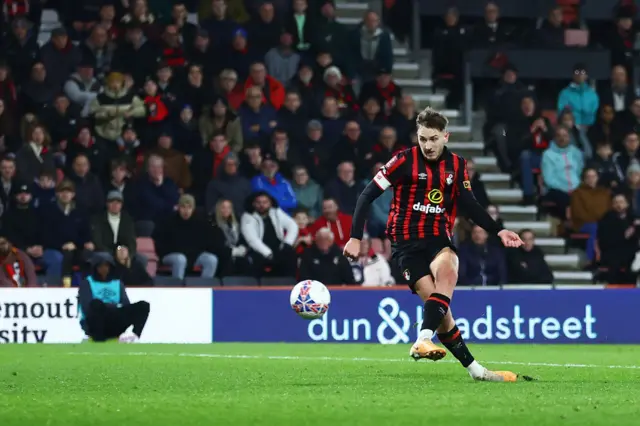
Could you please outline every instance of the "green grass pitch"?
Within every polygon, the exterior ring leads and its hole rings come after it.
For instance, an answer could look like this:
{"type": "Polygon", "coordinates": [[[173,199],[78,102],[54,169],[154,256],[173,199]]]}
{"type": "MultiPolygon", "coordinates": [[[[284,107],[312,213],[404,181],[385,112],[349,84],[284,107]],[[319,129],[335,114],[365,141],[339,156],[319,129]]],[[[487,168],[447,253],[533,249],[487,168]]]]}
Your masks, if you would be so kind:
{"type": "Polygon", "coordinates": [[[471,380],[464,369],[452,361],[450,354],[440,363],[408,360],[408,346],[305,344],[124,345],[108,343],[71,345],[0,345],[0,426],[63,425],[183,426],[198,425],[298,425],[302,426],[371,425],[539,426],[640,425],[640,346],[471,345],[476,357],[492,369],[507,369],[539,378],[536,382],[508,383],[478,383],[471,380]]]}

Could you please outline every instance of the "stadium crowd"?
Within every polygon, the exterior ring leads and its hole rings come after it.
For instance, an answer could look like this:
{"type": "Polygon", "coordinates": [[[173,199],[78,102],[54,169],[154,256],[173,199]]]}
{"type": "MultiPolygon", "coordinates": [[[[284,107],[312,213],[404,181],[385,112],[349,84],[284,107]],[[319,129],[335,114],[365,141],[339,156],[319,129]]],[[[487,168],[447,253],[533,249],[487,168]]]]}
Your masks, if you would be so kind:
{"type": "MultiPolygon", "coordinates": [[[[333,2],[294,0],[292,4],[214,0],[200,9],[198,25],[187,21],[187,15],[196,5],[178,1],[115,1],[53,2],[63,23],[42,46],[38,42],[40,2],[5,0],[2,60],[0,64],[0,173],[2,286],[71,285],[73,275],[95,256],[111,255],[125,286],[152,285],[156,274],[169,274],[176,279],[197,275],[204,279],[233,276],[314,278],[326,283],[391,285],[404,279],[390,265],[390,242],[383,237],[392,193],[388,191],[372,206],[361,258],[351,265],[340,253],[348,240],[355,200],[369,178],[397,152],[415,143],[415,103],[392,79],[393,57],[391,37],[375,12],[367,11],[356,30],[338,23],[333,2]]],[[[499,87],[488,97],[485,133],[488,149],[494,149],[504,170],[521,182],[527,204],[542,201],[549,212],[570,223],[571,230],[588,234],[589,260],[628,275],[638,243],[634,208],[639,201],[640,175],[638,128],[640,108],[626,64],[615,62],[610,84],[594,90],[588,83],[588,69],[576,64],[572,82],[558,94],[557,118],[541,114],[536,94],[519,81],[517,69],[507,64],[499,87]]],[[[460,284],[551,283],[553,276],[531,230],[522,231],[525,247],[507,253],[484,231],[461,218],[455,235],[460,244],[460,284]]],[[[450,58],[434,50],[434,72],[460,73],[457,53],[465,49],[456,11],[448,12],[440,46],[450,50],[450,58]]],[[[490,3],[485,22],[476,26],[488,41],[505,36],[490,3]]],[[[499,220],[471,160],[468,167],[477,199],[499,220]]],[[[616,22],[620,40],[635,39],[631,19],[621,14],[616,22]]],[[[555,8],[544,27],[555,24],[555,8]]],[[[459,102],[453,89],[449,102],[459,102]]]]}

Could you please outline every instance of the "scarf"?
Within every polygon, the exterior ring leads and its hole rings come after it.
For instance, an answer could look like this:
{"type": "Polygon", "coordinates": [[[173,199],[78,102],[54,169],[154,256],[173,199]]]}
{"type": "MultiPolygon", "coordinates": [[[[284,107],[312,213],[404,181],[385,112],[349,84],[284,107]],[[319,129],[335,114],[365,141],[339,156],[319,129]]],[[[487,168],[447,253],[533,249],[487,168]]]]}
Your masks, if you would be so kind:
{"type": "Polygon", "coordinates": [[[235,247],[238,245],[240,236],[237,222],[229,222],[231,221],[223,222],[218,223],[223,232],[225,236],[226,244],[229,247],[235,247]]]}
{"type": "Polygon", "coordinates": [[[2,265],[3,271],[6,275],[11,280],[14,287],[23,287],[25,283],[25,271],[24,264],[20,257],[18,256],[18,252],[16,248],[12,248],[7,256],[1,259],[0,261],[2,265]]]}

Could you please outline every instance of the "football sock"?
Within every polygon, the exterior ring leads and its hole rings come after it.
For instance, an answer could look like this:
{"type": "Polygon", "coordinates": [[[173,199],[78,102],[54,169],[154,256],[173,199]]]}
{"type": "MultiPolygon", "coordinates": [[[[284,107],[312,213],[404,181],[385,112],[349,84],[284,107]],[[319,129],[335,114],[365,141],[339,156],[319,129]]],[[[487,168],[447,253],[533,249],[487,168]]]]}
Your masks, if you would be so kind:
{"type": "Polygon", "coordinates": [[[468,368],[474,361],[473,357],[466,345],[457,326],[454,326],[453,329],[445,333],[438,333],[437,337],[444,346],[453,354],[455,358],[459,360],[463,367],[468,368]]]}
{"type": "Polygon", "coordinates": [[[423,320],[421,330],[419,334],[419,338],[424,339],[431,339],[433,336],[435,331],[441,323],[449,308],[450,298],[444,295],[437,293],[433,293],[427,300],[424,305],[423,320]]]}

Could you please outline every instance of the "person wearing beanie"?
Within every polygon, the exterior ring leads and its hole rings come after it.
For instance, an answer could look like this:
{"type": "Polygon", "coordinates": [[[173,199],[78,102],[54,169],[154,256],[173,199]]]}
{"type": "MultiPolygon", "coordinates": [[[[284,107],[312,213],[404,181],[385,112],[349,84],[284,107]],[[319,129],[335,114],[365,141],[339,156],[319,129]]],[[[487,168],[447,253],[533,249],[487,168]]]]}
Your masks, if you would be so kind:
{"type": "Polygon", "coordinates": [[[357,102],[356,96],[350,83],[345,82],[342,72],[335,66],[330,66],[324,71],[323,80],[325,84],[324,97],[331,97],[335,98],[340,112],[342,116],[350,115],[356,113],[360,108],[357,102]]]}
{"type": "Polygon", "coordinates": [[[4,235],[12,244],[17,249],[25,252],[36,262],[41,263],[43,251],[41,236],[41,226],[36,208],[33,204],[32,190],[27,183],[21,183],[15,190],[15,201],[13,207],[3,215],[2,231],[4,235]]]}
{"type": "Polygon", "coordinates": [[[224,56],[224,68],[228,68],[233,69],[237,73],[240,80],[243,81],[247,78],[249,69],[253,62],[260,59],[248,42],[247,38],[248,36],[246,31],[242,28],[238,28],[234,31],[231,43],[231,47],[224,56]]]}

